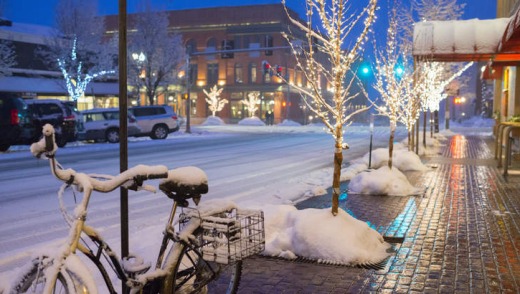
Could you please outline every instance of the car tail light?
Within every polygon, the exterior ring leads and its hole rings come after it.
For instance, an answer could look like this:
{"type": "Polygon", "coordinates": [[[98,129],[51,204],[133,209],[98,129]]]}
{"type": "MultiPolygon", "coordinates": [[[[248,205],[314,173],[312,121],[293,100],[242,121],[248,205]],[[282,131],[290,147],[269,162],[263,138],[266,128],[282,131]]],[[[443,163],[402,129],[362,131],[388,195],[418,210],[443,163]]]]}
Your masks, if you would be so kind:
{"type": "Polygon", "coordinates": [[[73,115],[68,115],[70,116],[65,116],[64,119],[66,121],[73,121],[75,120],[75,116],[73,115]]]}
{"type": "Polygon", "coordinates": [[[178,117],[174,115],[175,116],[172,116],[173,121],[174,120],[177,120],[178,118],[178,117]]]}
{"type": "Polygon", "coordinates": [[[10,122],[12,125],[16,125],[19,124],[20,120],[18,110],[16,109],[11,109],[10,114],[10,122]]]}

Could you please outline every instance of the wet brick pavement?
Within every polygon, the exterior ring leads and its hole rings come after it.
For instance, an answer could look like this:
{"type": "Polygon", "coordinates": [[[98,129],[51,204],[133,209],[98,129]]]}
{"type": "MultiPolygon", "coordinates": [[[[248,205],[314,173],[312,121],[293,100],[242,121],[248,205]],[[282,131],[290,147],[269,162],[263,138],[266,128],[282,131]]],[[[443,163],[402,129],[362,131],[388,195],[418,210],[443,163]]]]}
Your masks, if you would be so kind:
{"type": "MultiPolygon", "coordinates": [[[[423,159],[424,163],[433,167],[430,171],[407,173],[411,182],[416,186],[424,188],[424,194],[419,196],[400,197],[351,195],[343,195],[340,205],[357,218],[367,222],[391,241],[396,251],[380,269],[328,265],[299,261],[291,261],[262,257],[254,257],[245,261],[239,293],[520,293],[520,175],[511,175],[505,179],[495,165],[492,137],[454,135],[450,137],[441,153],[435,156],[423,159]]],[[[316,207],[330,207],[330,197],[325,196],[310,199],[299,204],[297,208],[316,207]]]]}

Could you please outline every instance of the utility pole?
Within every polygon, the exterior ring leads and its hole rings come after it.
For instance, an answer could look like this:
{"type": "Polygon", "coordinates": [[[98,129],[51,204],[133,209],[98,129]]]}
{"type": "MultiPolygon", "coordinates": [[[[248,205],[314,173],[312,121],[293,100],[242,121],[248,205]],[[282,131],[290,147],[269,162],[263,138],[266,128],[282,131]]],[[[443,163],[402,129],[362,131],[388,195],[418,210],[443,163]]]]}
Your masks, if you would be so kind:
{"type": "Polygon", "coordinates": [[[186,128],[185,132],[187,133],[191,133],[191,121],[190,123],[191,117],[191,99],[190,95],[191,81],[191,73],[190,58],[190,54],[192,53],[187,53],[186,58],[186,93],[187,97],[186,104],[186,128]]]}
{"type": "MultiPolygon", "coordinates": [[[[119,0],[119,57],[118,61],[119,71],[119,96],[120,128],[119,132],[120,156],[120,172],[125,172],[128,168],[128,150],[127,121],[128,117],[127,113],[128,109],[127,90],[127,27],[126,23],[127,19],[127,5],[126,0],[119,0]]],[[[128,215],[128,190],[122,186],[120,189],[120,208],[121,254],[122,258],[127,257],[129,253],[128,215]]],[[[122,293],[127,293],[128,291],[126,283],[122,283],[122,293]]]]}

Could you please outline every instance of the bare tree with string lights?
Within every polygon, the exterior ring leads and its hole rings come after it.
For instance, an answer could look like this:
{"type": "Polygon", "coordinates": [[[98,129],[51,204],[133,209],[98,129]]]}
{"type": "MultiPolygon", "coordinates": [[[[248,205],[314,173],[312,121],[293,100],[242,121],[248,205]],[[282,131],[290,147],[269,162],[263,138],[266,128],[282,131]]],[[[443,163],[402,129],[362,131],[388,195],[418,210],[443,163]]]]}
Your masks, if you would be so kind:
{"type": "MultiPolygon", "coordinates": [[[[373,88],[380,94],[381,102],[374,105],[379,115],[388,117],[390,122],[389,153],[388,167],[392,169],[393,149],[393,145],[396,127],[398,122],[406,120],[405,116],[409,114],[413,116],[414,103],[413,86],[413,80],[414,76],[413,71],[409,69],[409,57],[405,47],[401,46],[397,43],[398,22],[397,15],[397,8],[394,7],[391,11],[390,21],[385,48],[379,50],[375,48],[375,69],[374,73],[375,81],[373,88]]],[[[407,124],[407,128],[412,127],[407,124]]]]}
{"type": "Polygon", "coordinates": [[[368,34],[376,17],[377,0],[368,0],[366,5],[358,11],[353,11],[351,3],[347,0],[306,0],[307,11],[305,24],[294,19],[286,8],[287,15],[291,21],[297,28],[305,33],[305,39],[301,42],[297,36],[285,35],[293,50],[296,60],[296,68],[301,70],[307,81],[307,85],[290,84],[301,93],[307,106],[325,125],[327,130],[331,133],[334,140],[334,165],[332,191],[333,189],[331,214],[337,215],[339,202],[341,170],[343,159],[342,151],[349,148],[344,139],[344,129],[350,125],[353,116],[365,110],[350,107],[354,99],[363,93],[367,95],[363,88],[361,92],[351,90],[354,84],[359,84],[359,79],[354,75],[348,75],[354,72],[353,67],[363,49],[368,34]],[[322,79],[326,81],[327,88],[322,89],[322,79]],[[350,112],[346,109],[356,109],[350,112]]]}
{"type": "Polygon", "coordinates": [[[217,85],[214,85],[214,87],[210,89],[210,92],[207,92],[204,88],[203,91],[207,97],[206,98],[206,102],[208,103],[208,107],[211,112],[212,112],[212,116],[215,116],[217,112],[222,110],[224,106],[228,103],[228,100],[226,99],[221,98],[220,96],[223,90],[223,88],[218,89],[217,85]]]}

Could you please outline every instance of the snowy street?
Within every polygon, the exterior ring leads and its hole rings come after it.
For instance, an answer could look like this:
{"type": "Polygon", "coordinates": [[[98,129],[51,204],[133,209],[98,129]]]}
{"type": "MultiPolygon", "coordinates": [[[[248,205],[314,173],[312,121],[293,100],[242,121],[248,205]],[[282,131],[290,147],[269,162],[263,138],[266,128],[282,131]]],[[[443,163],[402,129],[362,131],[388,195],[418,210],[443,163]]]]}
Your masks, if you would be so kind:
{"type": "MultiPolygon", "coordinates": [[[[254,206],[270,204],[293,203],[308,197],[319,195],[331,185],[333,139],[318,126],[286,127],[249,127],[235,126],[193,127],[192,134],[174,133],[166,140],[129,140],[129,167],[139,164],[157,165],[162,163],[170,168],[193,165],[201,168],[208,174],[209,190],[206,199],[225,198],[233,200],[239,205],[254,206]]],[[[66,236],[67,228],[58,209],[56,193],[61,184],[51,176],[47,161],[33,159],[25,145],[18,150],[0,155],[0,237],[0,282],[3,275],[16,269],[41,248],[56,244],[66,236]]],[[[172,201],[159,192],[155,194],[145,191],[137,192],[129,191],[130,206],[129,211],[131,238],[130,251],[150,251],[152,257],[158,246],[154,239],[138,243],[139,237],[131,234],[145,231],[147,236],[156,230],[158,239],[172,201]]],[[[118,144],[78,144],[58,150],[57,160],[65,167],[88,173],[118,174],[119,166],[118,144]]],[[[105,195],[95,193],[92,198],[87,222],[101,230],[113,248],[119,250],[119,190],[105,195]]],[[[368,127],[352,127],[347,130],[345,140],[351,148],[344,152],[344,163],[362,156],[368,152],[370,134],[368,127]]],[[[387,146],[388,127],[375,127],[374,148],[387,146]]],[[[406,130],[398,127],[397,142],[406,137],[406,130]]],[[[154,185],[154,180],[148,183],[154,185]]]]}

